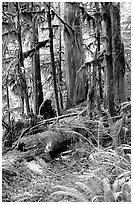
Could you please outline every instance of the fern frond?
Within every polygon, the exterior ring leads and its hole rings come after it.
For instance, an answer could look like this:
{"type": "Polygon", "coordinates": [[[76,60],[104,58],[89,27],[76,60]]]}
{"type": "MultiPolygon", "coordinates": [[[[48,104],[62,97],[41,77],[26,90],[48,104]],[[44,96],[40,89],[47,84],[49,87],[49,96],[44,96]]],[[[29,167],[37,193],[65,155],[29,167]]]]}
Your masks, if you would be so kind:
{"type": "Polygon", "coordinates": [[[113,188],[113,192],[117,192],[120,191],[122,186],[126,181],[124,177],[120,178],[122,179],[116,179],[112,186],[113,188]]]}
{"type": "Polygon", "coordinates": [[[131,201],[131,181],[127,181],[129,182],[125,182],[122,187],[121,189],[124,201],[129,202],[131,201]]]}
{"type": "Polygon", "coordinates": [[[103,184],[103,189],[104,193],[105,193],[110,190],[111,190],[110,184],[108,178],[103,178],[102,182],[103,184]]]}
{"type": "Polygon", "coordinates": [[[63,191],[68,191],[69,193],[69,191],[74,193],[78,193],[78,192],[75,188],[71,188],[66,186],[61,185],[57,185],[52,187],[53,190],[58,189],[65,190],[63,191]]]}
{"type": "Polygon", "coordinates": [[[79,182],[75,182],[75,183],[84,193],[85,191],[85,195],[86,194],[88,199],[92,199],[88,196],[90,195],[90,197],[92,193],[90,187],[87,185],[83,183],[79,182]]]}
{"type": "Polygon", "coordinates": [[[123,200],[122,192],[120,190],[119,192],[115,192],[114,195],[115,198],[115,202],[119,202],[123,200]]]}
{"type": "Polygon", "coordinates": [[[129,181],[124,183],[122,187],[122,192],[126,192],[125,191],[129,193],[131,192],[131,180],[129,181]]]}
{"type": "Polygon", "coordinates": [[[130,170],[131,168],[130,162],[126,159],[124,157],[120,157],[120,158],[116,163],[116,165],[122,168],[124,169],[122,170],[128,170],[126,169],[130,170]]]}
{"type": "Polygon", "coordinates": [[[109,202],[109,200],[103,196],[94,196],[92,200],[92,202],[109,202]]]}
{"type": "Polygon", "coordinates": [[[104,197],[108,200],[110,201],[108,202],[115,202],[115,197],[113,191],[111,189],[109,190],[104,193],[104,197]]]}
{"type": "Polygon", "coordinates": [[[115,135],[118,135],[122,127],[123,122],[123,118],[122,118],[116,122],[114,126],[114,124],[112,125],[110,130],[110,134],[113,138],[117,136],[115,135]]]}
{"type": "Polygon", "coordinates": [[[88,177],[87,182],[91,189],[94,194],[95,192],[95,196],[96,194],[100,194],[103,193],[103,189],[102,188],[101,183],[100,183],[96,181],[91,178],[89,178],[88,177]]]}
{"type": "Polygon", "coordinates": [[[119,175],[116,179],[121,179],[123,176],[126,180],[127,178],[131,178],[131,171],[127,171],[119,175]]]}
{"type": "Polygon", "coordinates": [[[81,193],[77,191],[77,193],[72,192],[68,191],[57,191],[53,193],[49,196],[49,200],[52,196],[57,195],[61,195],[74,197],[78,202],[88,202],[88,201],[81,193]]]}

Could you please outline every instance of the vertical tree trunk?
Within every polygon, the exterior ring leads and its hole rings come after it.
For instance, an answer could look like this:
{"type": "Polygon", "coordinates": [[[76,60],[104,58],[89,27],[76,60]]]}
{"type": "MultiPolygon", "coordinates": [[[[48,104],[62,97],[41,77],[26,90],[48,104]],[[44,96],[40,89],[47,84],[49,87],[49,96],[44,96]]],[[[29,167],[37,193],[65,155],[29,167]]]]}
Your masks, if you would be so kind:
{"type": "Polygon", "coordinates": [[[93,100],[92,98],[93,101],[91,110],[92,109],[94,109],[96,104],[97,96],[96,88],[97,84],[96,82],[97,68],[97,47],[95,53],[95,58],[93,66],[92,79],[93,93],[94,91],[93,96],[93,100]]]}
{"type": "MultiPolygon", "coordinates": [[[[6,87],[7,101],[7,108],[10,109],[10,103],[9,96],[8,83],[6,87]]],[[[10,115],[10,111],[8,111],[8,124],[10,124],[10,118],[11,120],[10,115]]]]}
{"type": "MultiPolygon", "coordinates": [[[[99,15],[96,15],[96,23],[97,25],[96,30],[97,44],[97,50],[99,53],[100,49],[100,26],[101,28],[100,21],[100,15],[99,2],[95,2],[95,4],[96,10],[99,15]]],[[[99,87],[99,95],[100,99],[103,99],[103,96],[102,83],[101,68],[101,66],[99,62],[98,65],[98,73],[99,77],[98,75],[99,79],[98,77],[99,87]]]]}
{"type": "Polygon", "coordinates": [[[120,2],[116,2],[118,3],[112,3],[111,12],[110,11],[111,16],[112,28],[112,39],[113,57],[113,61],[114,75],[115,93],[115,100],[118,101],[124,102],[126,100],[125,95],[125,81],[124,77],[125,73],[125,63],[124,50],[124,46],[122,42],[121,41],[121,34],[120,17],[120,2]]]}
{"type": "Polygon", "coordinates": [[[113,116],[115,115],[115,111],[114,94],[114,83],[113,72],[113,68],[112,51],[112,33],[111,20],[108,4],[111,4],[109,3],[102,3],[103,21],[104,19],[105,29],[105,33],[108,40],[108,43],[106,52],[105,57],[107,73],[107,94],[108,102],[108,106],[109,114],[110,112],[111,116],[113,116]]]}
{"type": "Polygon", "coordinates": [[[20,76],[21,83],[21,87],[23,94],[22,92],[23,96],[22,97],[24,96],[26,106],[27,114],[30,112],[30,108],[29,103],[28,93],[26,81],[24,73],[22,73],[22,71],[21,67],[24,67],[23,58],[22,46],[21,33],[20,18],[20,13],[19,2],[16,3],[17,13],[17,22],[18,20],[17,24],[18,36],[17,35],[18,39],[19,51],[18,50],[19,55],[18,53],[19,62],[18,67],[18,72],[20,76]]]}
{"type": "Polygon", "coordinates": [[[54,59],[53,43],[53,31],[51,23],[51,17],[50,8],[50,4],[49,2],[48,11],[48,20],[49,32],[50,48],[51,61],[52,69],[53,78],[54,88],[55,98],[57,113],[58,117],[60,114],[60,110],[58,96],[57,82],[56,79],[56,69],[54,59]]]}
{"type": "MultiPolygon", "coordinates": [[[[39,50],[36,50],[32,59],[33,67],[33,85],[34,101],[34,112],[36,116],[39,112],[39,108],[43,101],[43,95],[41,79],[40,62],[39,50]]],[[[32,16],[32,23],[33,39],[33,47],[35,47],[38,42],[38,29],[37,20],[35,16],[32,16]]],[[[32,2],[32,6],[34,9],[34,6],[32,2]]]]}
{"type": "Polygon", "coordinates": [[[73,31],[67,27],[64,28],[64,37],[65,47],[66,67],[66,75],[67,81],[68,97],[66,107],[71,107],[82,100],[85,99],[86,92],[85,88],[87,81],[87,76],[77,74],[77,72],[83,63],[83,54],[82,39],[81,20],[81,15],[79,7],[79,3],[74,3],[72,4],[68,3],[64,3],[64,19],[67,23],[70,26],[75,30],[73,31]]]}
{"type": "MultiPolygon", "coordinates": [[[[62,50],[62,46],[61,39],[62,41],[61,36],[61,24],[60,22],[59,35],[59,68],[58,72],[59,78],[59,88],[60,102],[60,106],[62,110],[63,108],[63,103],[62,88],[62,69],[61,71],[62,66],[60,65],[62,65],[61,60],[62,62],[62,54],[61,56],[62,50]]],[[[60,3],[58,4],[59,6],[59,16],[61,14],[60,9],[60,3]]]]}

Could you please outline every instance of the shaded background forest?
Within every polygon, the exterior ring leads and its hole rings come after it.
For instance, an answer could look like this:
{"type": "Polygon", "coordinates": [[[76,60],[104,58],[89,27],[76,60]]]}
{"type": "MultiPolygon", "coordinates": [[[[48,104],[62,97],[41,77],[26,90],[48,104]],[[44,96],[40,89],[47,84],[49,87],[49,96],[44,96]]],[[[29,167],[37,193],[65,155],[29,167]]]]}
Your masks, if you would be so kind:
{"type": "Polygon", "coordinates": [[[87,100],[87,95],[89,91],[94,93],[91,98],[93,105],[92,109],[95,107],[97,99],[101,100],[100,107],[103,102],[104,107],[114,112],[113,103],[124,102],[130,95],[130,80],[131,50],[131,28],[130,3],[111,4],[112,8],[109,8],[109,5],[102,5],[99,3],[88,3],[84,4],[78,3],[63,4],[59,3],[51,3],[50,9],[48,3],[3,3],[2,26],[3,30],[2,39],[3,62],[2,81],[3,111],[3,117],[10,122],[10,118],[14,116],[16,121],[23,116],[28,114],[32,111],[36,116],[39,112],[39,108],[44,100],[51,98],[59,116],[62,109],[69,108],[81,102],[87,100]],[[105,13],[105,10],[110,13],[112,30],[112,36],[107,36],[106,22],[108,18],[105,13]],[[113,61],[108,63],[114,68],[108,68],[106,56],[111,54],[113,61]],[[112,80],[111,77],[113,77],[114,83],[114,87],[110,84],[112,80]],[[110,38],[112,38],[111,47],[112,51],[110,52],[110,38]],[[110,75],[112,71],[113,76],[110,75]],[[50,16],[48,15],[50,11],[50,16]],[[106,17],[104,18],[104,13],[106,17]]]}

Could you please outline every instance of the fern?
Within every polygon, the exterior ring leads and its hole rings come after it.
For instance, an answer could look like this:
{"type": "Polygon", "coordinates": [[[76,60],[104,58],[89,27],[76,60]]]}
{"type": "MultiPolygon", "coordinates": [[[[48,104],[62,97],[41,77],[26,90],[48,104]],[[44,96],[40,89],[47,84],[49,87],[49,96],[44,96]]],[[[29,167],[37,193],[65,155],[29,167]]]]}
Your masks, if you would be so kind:
{"type": "Polygon", "coordinates": [[[112,186],[113,187],[113,191],[116,192],[120,191],[122,186],[123,186],[126,181],[127,183],[127,180],[130,180],[131,176],[131,172],[127,171],[128,172],[125,172],[117,177],[115,181],[112,186]]]}
{"type": "Polygon", "coordinates": [[[91,190],[89,186],[81,182],[75,182],[76,185],[84,192],[85,192],[85,193],[89,198],[90,193],[91,195],[91,190]]]}
{"type": "Polygon", "coordinates": [[[110,201],[103,196],[95,196],[94,198],[93,196],[92,202],[108,202],[110,201]]]}
{"type": "Polygon", "coordinates": [[[121,118],[121,119],[116,122],[116,123],[111,125],[110,130],[110,134],[113,140],[114,145],[115,149],[119,144],[118,135],[120,133],[122,126],[123,122],[123,118],[121,118]]]}
{"type": "Polygon", "coordinates": [[[51,194],[49,197],[50,198],[56,195],[59,195],[70,196],[76,199],[76,201],[81,202],[90,202],[88,201],[97,202],[115,202],[120,200],[121,201],[130,201],[131,199],[131,180],[127,181],[126,182],[127,178],[124,177],[126,176],[130,176],[130,172],[127,172],[127,174],[121,174],[115,181],[113,185],[111,185],[109,179],[107,178],[100,179],[96,176],[93,174],[83,175],[82,178],[83,180],[83,178],[87,180],[87,184],[85,184],[81,182],[75,182],[76,185],[79,190],[75,189],[77,188],[72,188],[64,186],[55,186],[52,188],[53,190],[60,189],[52,193],[51,194]],[[81,190],[82,192],[82,193],[80,192],[81,190]]]}
{"type": "Polygon", "coordinates": [[[51,189],[54,189],[59,188],[64,190],[60,191],[57,191],[52,193],[49,197],[49,199],[54,196],[57,195],[65,195],[73,197],[79,202],[88,202],[88,199],[86,199],[85,195],[84,195],[74,188],[72,188],[64,186],[55,186],[51,189]]]}
{"type": "Polygon", "coordinates": [[[103,178],[102,182],[103,184],[103,189],[104,193],[105,193],[110,190],[111,190],[110,184],[108,179],[107,178],[103,178]]]}
{"type": "Polygon", "coordinates": [[[131,181],[127,181],[129,182],[125,182],[122,187],[121,189],[123,197],[123,200],[127,202],[130,202],[131,200],[131,181]]]}
{"type": "Polygon", "coordinates": [[[115,197],[113,191],[111,189],[109,190],[104,193],[104,197],[110,202],[115,202],[115,197]]]}

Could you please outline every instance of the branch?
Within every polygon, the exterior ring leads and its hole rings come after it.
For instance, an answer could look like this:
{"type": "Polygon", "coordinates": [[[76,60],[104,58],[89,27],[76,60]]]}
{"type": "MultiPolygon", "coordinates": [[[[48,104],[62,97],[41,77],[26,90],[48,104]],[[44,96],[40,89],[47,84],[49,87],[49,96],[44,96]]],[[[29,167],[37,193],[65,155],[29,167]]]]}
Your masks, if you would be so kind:
{"type": "Polygon", "coordinates": [[[31,128],[32,127],[29,127],[25,129],[24,130],[21,134],[18,139],[13,145],[10,150],[13,150],[19,143],[22,137],[24,137],[25,134],[39,126],[51,121],[56,120],[58,120],[66,117],[75,116],[79,114],[77,113],[72,113],[74,114],[69,114],[60,116],[53,118],[45,120],[42,121],[35,126],[31,128]]]}
{"type": "Polygon", "coordinates": [[[75,32],[75,30],[67,23],[58,15],[60,14],[57,14],[57,13],[53,7],[52,7],[51,11],[52,10],[55,14],[60,21],[66,26],[73,32],[75,32]]]}
{"type": "Polygon", "coordinates": [[[2,126],[8,130],[12,127],[3,120],[2,121],[2,126]]]}
{"type": "Polygon", "coordinates": [[[47,123],[47,122],[51,122],[57,120],[55,121],[59,121],[61,119],[68,117],[74,116],[78,116],[80,114],[78,113],[71,113],[73,114],[68,114],[59,116],[54,118],[47,119],[40,122],[35,126],[30,129],[30,131],[41,125],[43,125],[47,123]]]}
{"type": "Polygon", "coordinates": [[[21,14],[26,15],[27,14],[31,14],[29,15],[34,14],[41,14],[45,13],[45,12],[44,8],[42,11],[21,11],[21,14]]]}
{"type": "Polygon", "coordinates": [[[6,32],[2,34],[2,37],[5,37],[9,35],[14,33],[16,36],[17,34],[16,30],[12,30],[7,32],[6,32]]]}
{"type": "Polygon", "coordinates": [[[2,12],[7,18],[8,19],[15,30],[16,33],[18,33],[18,32],[14,24],[9,17],[3,10],[2,12]]]}
{"type": "Polygon", "coordinates": [[[40,49],[41,48],[46,46],[46,44],[50,41],[48,40],[44,40],[46,41],[39,42],[35,47],[28,51],[23,53],[23,57],[26,58],[29,56],[31,57],[34,53],[35,51],[40,49]]]}

